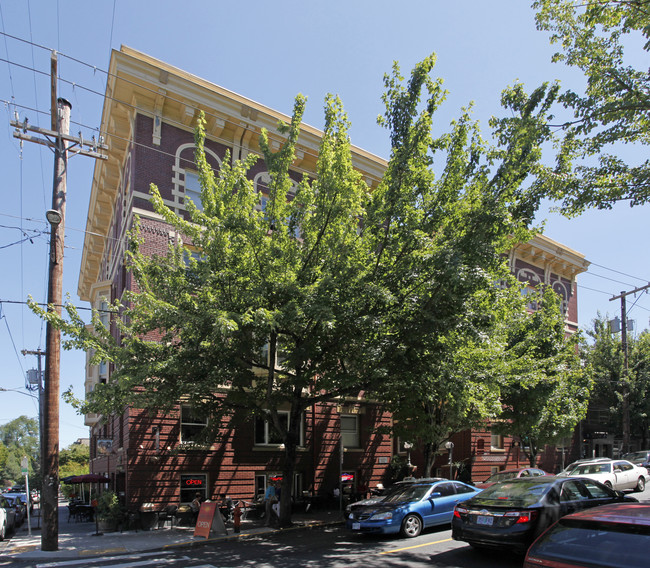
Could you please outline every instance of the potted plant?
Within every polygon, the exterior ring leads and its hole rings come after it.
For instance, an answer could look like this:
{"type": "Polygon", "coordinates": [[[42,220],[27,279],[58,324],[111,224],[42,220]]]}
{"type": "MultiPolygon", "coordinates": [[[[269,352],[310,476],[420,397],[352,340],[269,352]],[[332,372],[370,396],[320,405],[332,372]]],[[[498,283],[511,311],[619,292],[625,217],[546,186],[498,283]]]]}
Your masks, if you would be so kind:
{"type": "Polygon", "coordinates": [[[103,492],[97,499],[97,504],[95,508],[95,514],[97,518],[99,529],[105,532],[115,531],[123,518],[123,512],[117,496],[113,491],[108,490],[103,492]]]}

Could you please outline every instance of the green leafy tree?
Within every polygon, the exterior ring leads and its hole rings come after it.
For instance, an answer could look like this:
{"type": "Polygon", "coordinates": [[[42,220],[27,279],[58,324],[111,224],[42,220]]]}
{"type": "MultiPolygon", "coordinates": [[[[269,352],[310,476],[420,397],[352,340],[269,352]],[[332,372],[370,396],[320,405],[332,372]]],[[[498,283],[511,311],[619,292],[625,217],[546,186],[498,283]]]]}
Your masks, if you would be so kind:
{"type": "Polygon", "coordinates": [[[32,485],[37,484],[40,479],[39,427],[37,419],[21,416],[0,427],[0,441],[2,449],[0,453],[0,476],[2,480],[18,483],[22,479],[24,484],[24,476],[21,470],[21,459],[25,456],[29,457],[28,469],[32,485]]]}
{"type": "Polygon", "coordinates": [[[629,200],[630,205],[645,204],[650,196],[650,161],[634,164],[628,162],[621,150],[624,145],[634,144],[646,148],[650,142],[650,78],[647,67],[647,53],[650,49],[650,5],[647,0],[537,0],[532,5],[537,11],[537,28],[551,32],[551,41],[562,47],[553,59],[582,70],[586,79],[585,92],[567,91],[560,98],[565,107],[573,111],[574,117],[563,125],[564,135],[555,170],[547,177],[553,197],[562,199],[562,209],[566,215],[578,214],[588,207],[608,209],[618,200],[629,200]],[[635,68],[630,62],[629,52],[642,53],[641,67],[635,68]]]}
{"type": "Polygon", "coordinates": [[[80,475],[89,473],[89,446],[75,443],[61,450],[59,454],[59,474],[60,478],[72,475],[80,475]]]}
{"type": "Polygon", "coordinates": [[[628,334],[628,372],[624,372],[624,360],[620,335],[611,333],[606,317],[599,315],[592,321],[592,328],[587,332],[592,341],[584,347],[584,357],[588,361],[595,383],[593,402],[600,407],[609,411],[609,420],[606,427],[621,438],[623,434],[623,397],[625,389],[629,390],[630,431],[631,439],[636,441],[640,448],[646,448],[650,442],[650,403],[648,399],[650,388],[650,333],[646,330],[637,337],[628,334]]]}
{"type": "Polygon", "coordinates": [[[408,86],[403,86],[398,67],[385,80],[386,125],[392,128],[393,149],[390,164],[383,182],[373,196],[385,209],[373,214],[385,215],[389,222],[370,224],[383,229],[380,242],[385,260],[377,274],[389,286],[391,297],[397,300],[398,313],[383,353],[388,376],[377,393],[394,415],[396,432],[403,440],[419,443],[425,457],[425,475],[430,473],[439,447],[450,435],[500,413],[496,366],[500,360],[497,346],[489,338],[497,322],[505,319],[519,298],[512,298],[512,289],[496,287],[493,283],[511,278],[503,255],[512,245],[512,239],[528,240],[532,236],[527,229],[538,204],[539,195],[533,174],[538,171],[542,145],[551,138],[546,116],[557,94],[557,87],[544,85],[528,96],[518,83],[503,93],[502,102],[508,117],[491,119],[493,146],[486,143],[471,116],[471,108],[465,109],[447,134],[437,137],[432,136],[432,120],[445,95],[440,82],[428,79],[430,59],[415,71],[408,86]],[[421,88],[429,95],[419,115],[416,111],[421,88]]]}
{"type": "Polygon", "coordinates": [[[528,294],[528,298],[536,303],[535,309],[532,314],[525,310],[515,313],[504,330],[506,367],[501,392],[502,413],[495,430],[519,437],[531,465],[535,466],[538,453],[547,444],[555,444],[558,440],[570,436],[577,423],[585,417],[592,387],[592,379],[584,369],[578,351],[579,334],[566,337],[564,317],[560,307],[560,299],[549,287],[536,296],[528,294]]]}
{"type": "Polygon", "coordinates": [[[488,319],[495,279],[506,270],[501,254],[510,246],[512,235],[523,236],[537,206],[537,196],[523,184],[539,162],[540,147],[549,137],[545,114],[557,91],[543,87],[528,97],[518,85],[503,95],[510,117],[492,122],[498,145],[487,147],[466,110],[447,135],[432,139],[432,118],[444,95],[439,82],[428,77],[436,60],[432,56],[417,66],[405,87],[397,69],[387,79],[385,124],[391,132],[392,154],[386,175],[372,194],[352,165],[347,119],[338,98],[328,97],[325,108],[325,125],[315,179],[303,178],[294,194],[289,173],[305,102],[299,95],[290,124],[279,125],[288,140],[278,153],[271,152],[266,131],[259,140],[270,176],[269,199],[264,210],[247,174],[256,156],[232,164],[226,159],[217,173],[208,166],[204,151],[204,120],[200,120],[196,135],[196,162],[200,173],[202,211],[189,204],[190,222],[168,210],[155,186],[152,190],[154,208],[183,238],[170,245],[166,255],[143,256],[136,230],[127,257],[136,286],[115,309],[121,338],[117,342],[94,314],[92,333],[71,304],[64,319],[33,304],[32,308],[67,333],[66,346],[93,350],[96,361],[112,361],[116,370],[108,384],[97,385],[82,411],[119,414],[125,405],[163,411],[185,400],[217,430],[222,416],[238,411],[268,422],[284,445],[281,525],[290,523],[290,498],[302,413],[316,403],[364,393],[379,398],[389,383],[403,376],[405,389],[419,381],[411,366],[423,356],[423,363],[444,360],[436,356],[447,337],[477,337],[488,319]],[[436,182],[432,154],[442,153],[445,173],[436,182]],[[282,421],[281,412],[289,410],[289,421],[282,421]]]}

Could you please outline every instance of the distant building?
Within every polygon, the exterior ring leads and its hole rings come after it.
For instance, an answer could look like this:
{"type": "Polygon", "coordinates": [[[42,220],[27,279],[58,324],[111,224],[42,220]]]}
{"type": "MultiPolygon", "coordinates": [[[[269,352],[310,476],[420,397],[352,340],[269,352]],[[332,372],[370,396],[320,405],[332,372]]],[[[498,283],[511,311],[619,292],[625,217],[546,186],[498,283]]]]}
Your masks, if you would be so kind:
{"type": "MultiPolygon", "coordinates": [[[[101,310],[133,286],[123,261],[126,238],[136,214],[140,216],[144,252],[164,252],[175,234],[151,208],[148,185],[155,182],[168,206],[183,215],[188,195],[198,204],[198,179],[193,160],[193,125],[200,108],[208,119],[206,149],[209,161],[217,169],[230,151],[233,161],[258,151],[258,136],[263,126],[273,133],[278,120],[290,120],[285,115],[125,46],[112,53],[101,126],[110,159],[96,162],[92,185],[78,289],[79,297],[101,310]]],[[[280,474],[283,451],[262,422],[256,423],[236,414],[222,429],[218,438],[207,448],[194,445],[193,440],[206,423],[194,416],[191,408],[180,401],[174,412],[156,415],[132,408],[106,421],[91,413],[84,418],[90,429],[91,472],[107,474],[130,508],[146,502],[161,505],[189,501],[198,490],[209,498],[221,493],[246,500],[263,493],[269,481],[280,474]]],[[[405,453],[397,441],[374,430],[377,425],[391,426],[391,417],[373,402],[354,399],[333,401],[315,406],[305,414],[293,492],[297,499],[308,489],[325,496],[338,486],[341,469],[351,488],[368,487],[388,481],[392,456],[405,453]],[[346,450],[341,459],[341,439],[346,450]]],[[[509,261],[519,280],[549,284],[564,297],[568,332],[577,330],[577,301],[575,277],[589,266],[583,256],[541,235],[514,248],[509,261]]],[[[516,463],[510,439],[485,432],[458,433],[454,459],[472,459],[476,473],[487,474],[493,469],[516,463]]],[[[314,173],[321,132],[304,124],[292,173],[298,182],[303,172],[314,173]]],[[[386,166],[386,161],[354,146],[353,162],[371,188],[377,185],[386,166]]],[[[85,386],[87,394],[99,383],[109,381],[112,368],[107,364],[91,365],[88,353],[85,386]]],[[[263,194],[269,177],[261,159],[249,174],[263,194]]]]}

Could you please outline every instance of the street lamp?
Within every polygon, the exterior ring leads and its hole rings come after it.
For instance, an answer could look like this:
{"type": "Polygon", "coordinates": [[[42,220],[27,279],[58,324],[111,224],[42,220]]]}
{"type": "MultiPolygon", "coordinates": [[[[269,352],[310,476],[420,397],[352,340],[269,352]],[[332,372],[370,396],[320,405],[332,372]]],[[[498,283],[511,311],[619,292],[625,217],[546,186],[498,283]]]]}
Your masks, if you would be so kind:
{"type": "Polygon", "coordinates": [[[36,400],[40,397],[38,397],[32,394],[24,392],[18,389],[9,389],[2,387],[0,387],[0,392],[13,392],[27,396],[28,396],[36,400]]]}
{"type": "Polygon", "coordinates": [[[50,209],[45,214],[47,220],[54,229],[61,223],[62,219],[61,213],[55,209],[50,209]]]}
{"type": "Polygon", "coordinates": [[[413,443],[408,442],[404,442],[403,445],[404,448],[407,452],[407,464],[409,468],[409,475],[410,473],[411,464],[410,455],[410,451],[413,446],[413,443]]]}
{"type": "Polygon", "coordinates": [[[445,443],[445,447],[448,451],[449,455],[449,461],[450,479],[453,479],[453,453],[454,443],[450,441],[449,441],[445,443]]]}

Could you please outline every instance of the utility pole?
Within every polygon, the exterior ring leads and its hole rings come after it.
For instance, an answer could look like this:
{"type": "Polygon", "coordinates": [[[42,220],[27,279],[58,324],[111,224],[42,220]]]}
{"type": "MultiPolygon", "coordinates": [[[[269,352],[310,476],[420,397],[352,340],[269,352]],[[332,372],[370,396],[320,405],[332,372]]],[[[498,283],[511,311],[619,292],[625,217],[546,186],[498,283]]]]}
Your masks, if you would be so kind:
{"type": "MultiPolygon", "coordinates": [[[[97,153],[96,148],[108,149],[103,145],[84,141],[82,137],[70,137],[69,132],[71,104],[64,99],[57,97],[57,71],[58,61],[56,52],[51,53],[51,131],[16,121],[10,122],[15,128],[14,137],[47,146],[54,150],[54,174],[52,208],[45,214],[51,226],[50,243],[48,298],[48,310],[61,314],[65,225],[66,189],[68,152],[77,146],[73,153],[107,160],[107,156],[97,153]],[[35,137],[27,134],[28,129],[46,137],[35,137]],[[92,151],[86,150],[83,146],[93,146],[92,151]]],[[[42,436],[43,466],[43,478],[41,494],[41,509],[43,520],[43,530],[41,534],[41,551],[58,551],[59,432],[60,338],[60,331],[47,321],[42,436]]]]}
{"type": "Polygon", "coordinates": [[[628,453],[630,450],[630,432],[631,428],[630,421],[630,404],[629,379],[628,375],[629,367],[627,340],[627,319],[626,298],[628,295],[635,294],[650,288],[650,284],[627,292],[623,291],[617,296],[610,298],[610,301],[621,299],[621,344],[623,355],[623,371],[621,379],[622,411],[622,415],[623,453],[628,453]]]}

